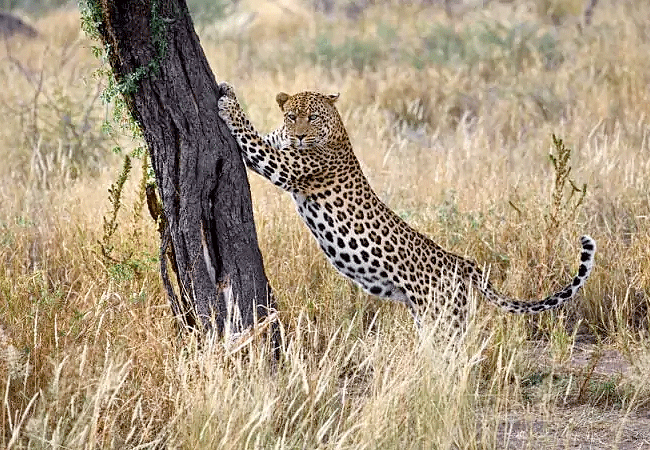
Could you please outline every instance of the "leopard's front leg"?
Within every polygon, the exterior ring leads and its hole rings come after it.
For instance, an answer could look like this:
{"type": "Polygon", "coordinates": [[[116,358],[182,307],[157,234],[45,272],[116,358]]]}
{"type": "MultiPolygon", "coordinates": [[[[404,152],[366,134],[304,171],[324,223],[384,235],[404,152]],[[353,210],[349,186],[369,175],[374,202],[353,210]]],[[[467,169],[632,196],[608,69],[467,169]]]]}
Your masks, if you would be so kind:
{"type": "Polygon", "coordinates": [[[230,84],[224,82],[219,85],[222,95],[218,101],[219,115],[226,124],[239,145],[246,165],[252,170],[268,179],[274,184],[292,193],[300,192],[300,185],[298,181],[304,174],[296,171],[291,165],[291,156],[284,151],[285,140],[281,129],[274,131],[263,138],[253,126],[242,109],[235,96],[234,90],[230,84]]]}
{"type": "MultiPolygon", "coordinates": [[[[241,113],[241,117],[246,117],[237,101],[233,86],[226,82],[222,82],[219,86],[222,97],[219,100],[218,106],[219,108],[219,115],[226,123],[229,127],[234,136],[234,124],[238,122],[237,115],[229,111],[235,110],[241,113]],[[224,99],[226,97],[231,100],[224,99]]],[[[283,134],[283,129],[279,128],[262,137],[265,144],[276,150],[280,150],[287,142],[283,134]]],[[[253,128],[249,121],[245,119],[251,129],[253,128]]]]}
{"type": "Polygon", "coordinates": [[[268,145],[254,128],[242,109],[236,98],[233,87],[228,82],[224,82],[219,85],[222,95],[218,101],[218,113],[221,118],[226,124],[238,144],[247,167],[267,178],[271,176],[265,172],[265,168],[261,163],[266,152],[268,152],[268,145]]]}

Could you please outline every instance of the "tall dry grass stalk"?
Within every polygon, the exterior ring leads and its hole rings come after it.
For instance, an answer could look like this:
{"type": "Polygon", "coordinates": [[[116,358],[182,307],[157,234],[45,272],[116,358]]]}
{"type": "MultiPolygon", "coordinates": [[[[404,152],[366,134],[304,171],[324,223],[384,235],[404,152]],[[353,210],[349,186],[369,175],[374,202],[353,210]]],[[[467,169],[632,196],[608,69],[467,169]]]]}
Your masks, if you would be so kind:
{"type": "Polygon", "coordinates": [[[381,198],[409,222],[447,248],[487,266],[494,284],[514,296],[538,297],[565,283],[576,268],[577,236],[588,231],[599,243],[596,268],[579,299],[564,309],[534,318],[509,317],[484,306],[480,297],[465,339],[441,343],[434,330],[417,331],[404,307],[368,297],[332,270],[293,210],[292,200],[261,178],[251,175],[256,221],[267,272],[278,297],[283,346],[277,363],[257,341],[232,354],[218,341],[200,348],[191,336],[178,336],[159,278],[156,226],[137,209],[139,176],[127,179],[110,244],[119,258],[102,258],[103,221],[112,208],[106,191],[118,174],[121,162],[107,156],[116,142],[130,146],[125,137],[103,134],[101,123],[111,112],[95,98],[103,83],[91,75],[98,64],[78,30],[77,13],[58,13],[35,23],[43,37],[33,40],[14,39],[0,45],[0,104],[5,122],[0,137],[0,448],[463,448],[639,448],[648,443],[650,247],[649,208],[650,134],[650,40],[645,22],[650,6],[643,0],[599,1],[590,27],[550,26],[531,1],[494,2],[448,18],[442,7],[421,2],[357,2],[361,15],[342,5],[329,12],[312,13],[313,2],[285,1],[280,11],[256,2],[244,2],[225,23],[205,24],[201,39],[218,79],[232,81],[253,122],[266,132],[282,121],[274,99],[276,92],[310,89],[342,93],[338,104],[365,172],[381,198]],[[584,200],[576,209],[557,209],[556,173],[548,158],[554,133],[570,148],[571,179],[588,186],[584,200]],[[549,216],[560,218],[549,233],[549,216]]]}

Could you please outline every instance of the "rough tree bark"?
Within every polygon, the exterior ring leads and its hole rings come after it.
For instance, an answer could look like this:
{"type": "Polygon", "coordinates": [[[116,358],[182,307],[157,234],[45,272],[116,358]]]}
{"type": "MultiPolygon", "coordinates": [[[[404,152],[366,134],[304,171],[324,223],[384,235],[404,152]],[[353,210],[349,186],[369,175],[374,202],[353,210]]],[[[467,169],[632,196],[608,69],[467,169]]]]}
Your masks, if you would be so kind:
{"type": "Polygon", "coordinates": [[[201,47],[184,0],[95,0],[90,3],[93,19],[107,50],[109,61],[134,119],[138,122],[148,146],[164,213],[161,235],[161,271],[175,315],[187,326],[205,331],[214,327],[222,334],[226,326],[237,332],[266,317],[275,307],[263,266],[254,226],[249,186],[244,166],[235,142],[217,114],[218,86],[201,47]],[[176,274],[175,288],[170,281],[168,267],[176,274]]]}

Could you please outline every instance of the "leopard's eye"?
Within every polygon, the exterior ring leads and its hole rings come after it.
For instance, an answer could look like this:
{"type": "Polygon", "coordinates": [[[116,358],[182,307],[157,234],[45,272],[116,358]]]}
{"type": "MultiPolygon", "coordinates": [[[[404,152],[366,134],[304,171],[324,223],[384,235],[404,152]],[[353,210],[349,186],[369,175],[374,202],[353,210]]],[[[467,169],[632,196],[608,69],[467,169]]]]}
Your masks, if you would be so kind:
{"type": "Polygon", "coordinates": [[[310,114],[308,117],[309,122],[313,122],[317,120],[320,117],[316,114],[310,114]]]}
{"type": "Polygon", "coordinates": [[[296,114],[291,112],[287,114],[286,118],[292,122],[295,122],[296,118],[296,114]]]}

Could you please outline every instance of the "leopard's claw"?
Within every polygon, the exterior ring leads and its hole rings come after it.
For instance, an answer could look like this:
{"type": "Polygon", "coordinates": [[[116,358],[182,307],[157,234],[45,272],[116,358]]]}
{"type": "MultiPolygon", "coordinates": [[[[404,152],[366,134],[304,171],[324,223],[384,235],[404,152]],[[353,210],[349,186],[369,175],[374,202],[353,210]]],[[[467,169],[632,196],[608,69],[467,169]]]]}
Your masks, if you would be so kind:
{"type": "Polygon", "coordinates": [[[218,85],[221,96],[223,96],[231,98],[236,100],[236,96],[235,93],[234,88],[230,83],[223,81],[225,82],[222,82],[218,85]]]}

